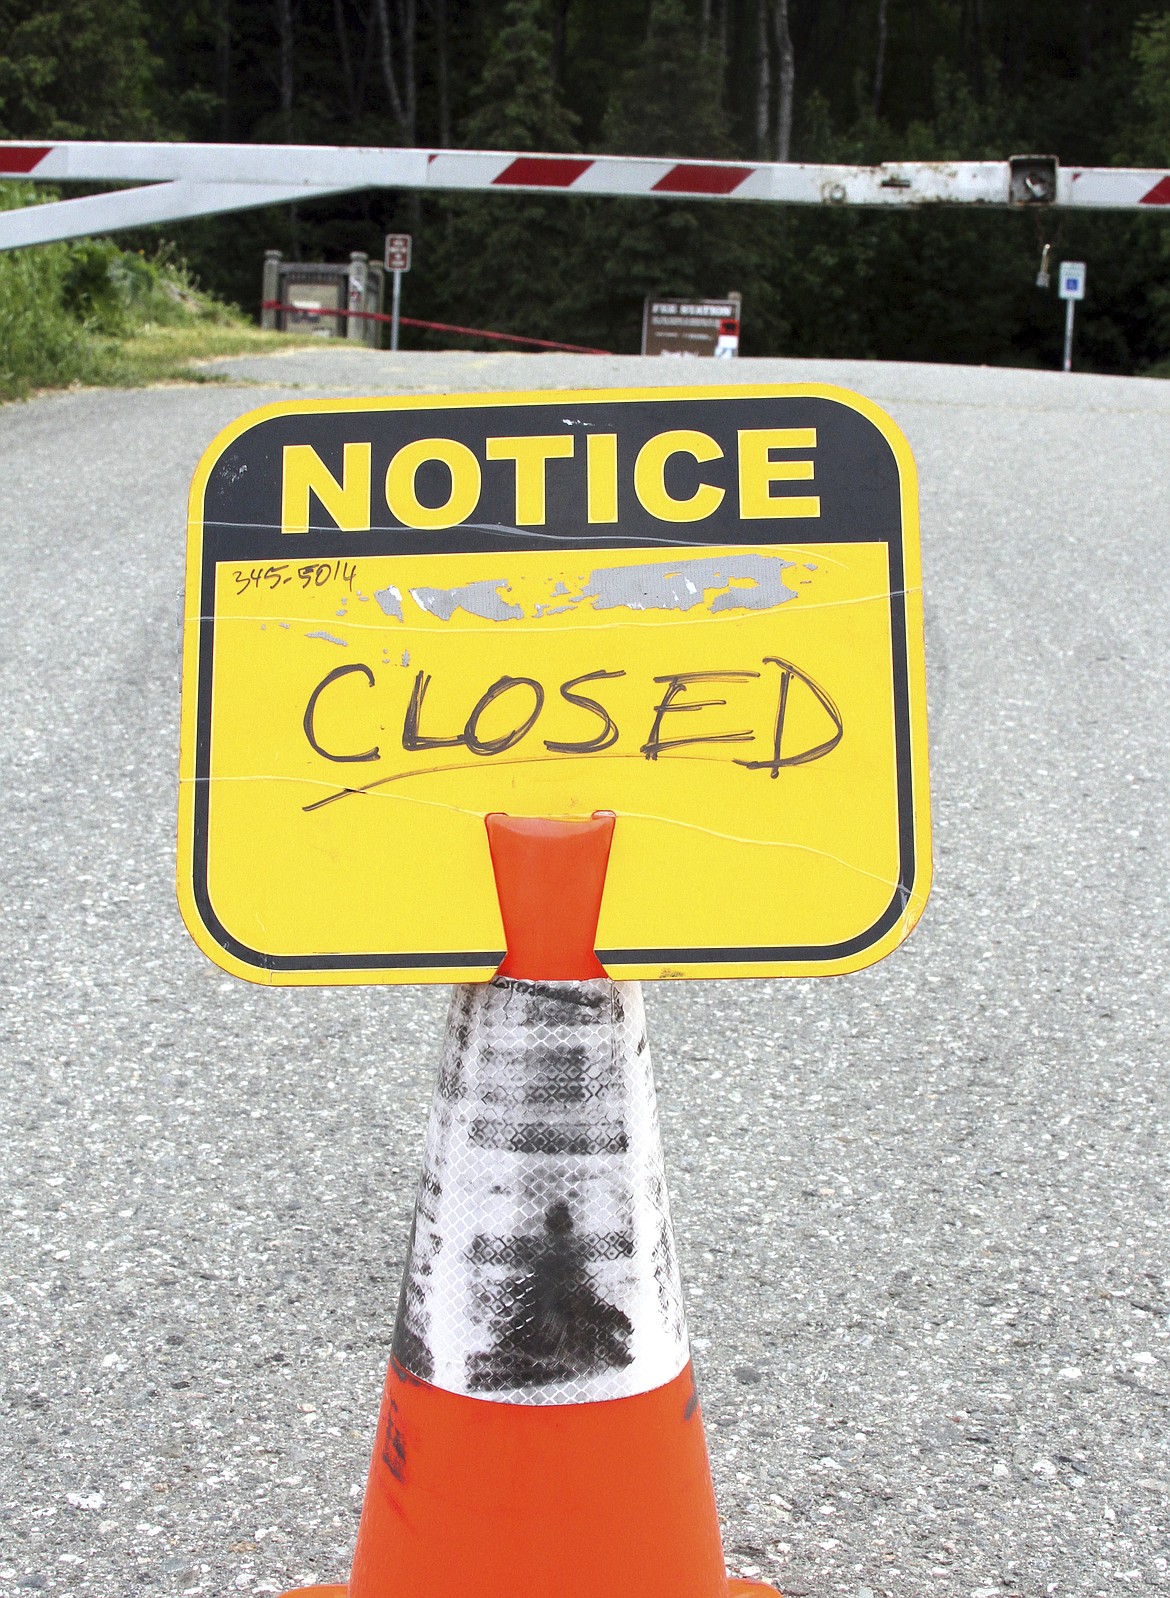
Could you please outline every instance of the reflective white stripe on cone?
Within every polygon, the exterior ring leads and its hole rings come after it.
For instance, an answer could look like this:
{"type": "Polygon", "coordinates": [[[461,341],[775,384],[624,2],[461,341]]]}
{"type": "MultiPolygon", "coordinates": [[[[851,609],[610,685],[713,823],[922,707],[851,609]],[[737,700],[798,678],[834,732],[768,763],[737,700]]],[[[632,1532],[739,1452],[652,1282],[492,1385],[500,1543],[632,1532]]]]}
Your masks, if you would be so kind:
{"type": "Polygon", "coordinates": [[[394,1341],[394,1358],[405,1371],[445,1391],[510,1403],[564,1404],[617,1399],[661,1387],[682,1372],[688,1357],[681,1288],[674,1250],[640,984],[608,981],[538,982],[499,978],[487,985],[460,985],[453,995],[394,1341]]]}

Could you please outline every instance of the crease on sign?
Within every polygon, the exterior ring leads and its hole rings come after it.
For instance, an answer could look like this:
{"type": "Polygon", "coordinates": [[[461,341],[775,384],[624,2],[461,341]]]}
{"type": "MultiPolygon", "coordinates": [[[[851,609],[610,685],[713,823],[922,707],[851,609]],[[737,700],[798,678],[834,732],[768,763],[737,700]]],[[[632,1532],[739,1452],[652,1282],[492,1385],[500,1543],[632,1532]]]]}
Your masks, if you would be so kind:
{"type": "MultiPolygon", "coordinates": [[[[448,623],[458,610],[487,621],[540,621],[543,617],[572,613],[585,605],[592,614],[624,610],[637,614],[652,612],[687,614],[698,609],[712,616],[735,611],[770,611],[798,598],[798,589],[787,584],[783,575],[798,564],[781,556],[755,553],[729,553],[722,556],[600,567],[570,586],[564,576],[539,578],[532,586],[542,597],[527,599],[517,591],[529,585],[501,577],[477,580],[448,588],[421,586],[409,589],[412,600],[427,614],[448,623]]],[[[374,595],[385,616],[404,621],[401,591],[391,585],[374,595]]],[[[801,569],[812,572],[816,567],[805,563],[801,569]]]]}
{"type": "MultiPolygon", "coordinates": [[[[924,591],[921,586],[897,588],[880,588],[865,594],[816,600],[800,595],[793,596],[802,598],[801,611],[816,609],[837,609],[849,606],[888,602],[892,598],[920,597],[924,591]]],[[[227,623],[256,623],[263,627],[272,624],[285,628],[304,623],[305,618],[294,616],[282,618],[269,615],[233,613],[229,616],[220,615],[216,621],[221,627],[227,623]]],[[[401,595],[397,589],[381,591],[376,597],[381,601],[382,594],[391,594],[383,609],[385,615],[401,622],[404,632],[424,634],[428,630],[417,623],[408,623],[395,607],[401,605],[401,595]]],[[[710,604],[705,613],[725,624],[751,620],[753,610],[734,611],[729,609],[717,610],[710,604]]],[[[379,621],[369,623],[346,617],[346,628],[352,632],[383,632],[383,624],[379,621]]],[[[628,630],[628,620],[582,623],[592,632],[614,629],[628,630]]],[[[577,608],[566,605],[542,607],[542,617],[570,611],[577,608]]],[[[681,613],[676,622],[664,611],[659,626],[681,625],[687,619],[681,613]]],[[[457,625],[445,627],[449,633],[464,633],[474,636],[478,630],[457,625]]],[[[346,642],[323,632],[312,632],[304,636],[340,643],[346,642]]],[[[188,625],[197,626],[204,618],[199,616],[186,618],[188,625]]],[[[516,633],[537,630],[532,626],[515,628],[516,633]]],[[[576,630],[570,625],[562,630],[576,630]]],[[[598,614],[595,608],[589,615],[598,614]]]]}
{"type": "MultiPolygon", "coordinates": [[[[531,527],[519,528],[505,524],[493,523],[460,522],[439,532],[459,533],[470,531],[508,535],[527,545],[535,541],[551,542],[563,547],[564,535],[559,533],[547,533],[531,527]]],[[[281,533],[280,523],[251,521],[241,522],[206,517],[202,524],[196,521],[188,523],[189,528],[220,529],[228,531],[254,531],[264,533],[281,533]]],[[[634,549],[646,546],[669,548],[694,548],[695,538],[676,538],[648,533],[626,536],[626,546],[634,549]]],[[[594,534],[577,533],[573,542],[585,546],[621,547],[624,536],[611,530],[594,534]]],[[[373,530],[380,532],[413,534],[416,529],[401,523],[388,523],[373,530]]],[[[330,534],[337,532],[336,525],[313,524],[308,529],[311,533],[330,534]]]]}
{"type": "MultiPolygon", "coordinates": [[[[526,544],[535,541],[551,542],[563,546],[563,534],[542,532],[532,527],[519,528],[505,524],[462,522],[448,531],[461,532],[467,530],[508,535],[526,544]]],[[[677,538],[640,532],[629,547],[636,548],[646,545],[666,547],[693,547],[694,539],[677,538]]],[[[595,544],[612,547],[620,542],[622,536],[611,531],[593,534],[577,532],[573,542],[583,545],[595,544]]],[[[391,529],[406,532],[412,531],[403,527],[391,529]]]]}
{"type": "MultiPolygon", "coordinates": [[[[722,841],[762,848],[790,850],[827,860],[854,874],[892,890],[897,887],[896,881],[865,868],[830,851],[787,840],[752,837],[729,833],[697,823],[660,815],[623,810],[619,813],[622,820],[642,821],[697,832],[722,841]]],[[[390,800],[436,809],[482,821],[489,812],[397,792],[375,792],[376,784],[363,788],[334,790],[331,799],[359,796],[390,800]]],[[[332,786],[313,779],[272,775],[262,776],[215,777],[215,783],[269,782],[318,786],[332,786]]],[[[401,772],[382,781],[386,783],[434,772],[401,772]]],[[[194,783],[197,779],[184,777],[183,782],[194,783]]],[[[522,763],[499,761],[498,765],[522,763]]],[[[456,768],[447,767],[441,769],[476,769],[470,767],[456,768]]],[[[641,758],[637,757],[599,757],[604,758],[641,758]]]]}
{"type": "MultiPolygon", "coordinates": [[[[892,597],[920,595],[923,590],[916,588],[896,590],[877,589],[873,593],[819,601],[806,601],[801,610],[842,608],[848,606],[886,602],[892,597]]],[[[562,624],[562,632],[586,631],[592,634],[614,630],[629,634],[629,620],[583,622],[578,626],[562,624]]],[[[304,622],[305,618],[293,617],[291,623],[277,618],[254,615],[218,617],[218,625],[254,622],[262,627],[274,623],[288,631],[292,625],[304,622]]],[[[755,613],[725,611],[709,618],[725,626],[750,621],[755,613]]],[[[368,632],[385,636],[385,628],[381,622],[369,623],[346,619],[347,630],[357,633],[368,632]]],[[[473,637],[482,635],[477,628],[454,625],[443,628],[447,635],[462,634],[473,637]]],[[[426,637],[430,630],[420,624],[403,621],[402,632],[426,637]]],[[[665,616],[655,622],[656,627],[663,628],[686,625],[686,617],[680,616],[676,619],[665,616]]],[[[509,629],[517,634],[540,631],[538,623],[509,629]]],[[[305,637],[326,637],[321,633],[312,633],[305,637]]],[[[550,609],[546,614],[556,614],[550,609]]]]}

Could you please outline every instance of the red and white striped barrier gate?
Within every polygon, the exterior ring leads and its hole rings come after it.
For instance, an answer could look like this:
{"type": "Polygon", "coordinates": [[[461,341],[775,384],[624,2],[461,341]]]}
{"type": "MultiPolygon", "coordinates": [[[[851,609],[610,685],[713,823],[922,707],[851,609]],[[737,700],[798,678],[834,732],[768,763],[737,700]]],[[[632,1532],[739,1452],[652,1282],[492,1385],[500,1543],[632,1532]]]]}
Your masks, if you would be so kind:
{"type": "Polygon", "coordinates": [[[719,162],[632,157],[405,148],[66,141],[56,143],[0,142],[0,179],[28,179],[57,183],[131,183],[132,188],[0,213],[0,249],[373,188],[431,191],[487,191],[741,201],[839,206],[915,207],[932,204],[1125,210],[1170,207],[1170,170],[1063,167],[1051,156],[1016,156],[1004,161],[888,163],[876,166],[719,162]]]}

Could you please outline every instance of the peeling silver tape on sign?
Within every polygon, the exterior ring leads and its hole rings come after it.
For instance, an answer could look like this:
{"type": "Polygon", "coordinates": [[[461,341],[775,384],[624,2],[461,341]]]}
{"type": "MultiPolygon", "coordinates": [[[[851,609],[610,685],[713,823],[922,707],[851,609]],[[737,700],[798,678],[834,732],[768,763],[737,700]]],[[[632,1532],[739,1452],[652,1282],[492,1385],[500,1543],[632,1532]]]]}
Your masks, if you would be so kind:
{"type": "Polygon", "coordinates": [[[685,1319],[668,1202],[640,983],[603,980],[543,983],[497,978],[493,983],[457,985],[453,993],[394,1339],[394,1358],[407,1372],[450,1392],[510,1403],[561,1404],[608,1400],[651,1391],[675,1378],[688,1361],[685,1319]]]}

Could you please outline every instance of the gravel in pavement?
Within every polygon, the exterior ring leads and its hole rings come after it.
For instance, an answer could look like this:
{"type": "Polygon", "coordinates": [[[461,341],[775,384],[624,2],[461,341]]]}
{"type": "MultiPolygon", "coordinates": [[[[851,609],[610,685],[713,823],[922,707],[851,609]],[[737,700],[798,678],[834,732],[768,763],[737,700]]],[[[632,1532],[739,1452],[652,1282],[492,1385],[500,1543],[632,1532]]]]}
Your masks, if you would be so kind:
{"type": "Polygon", "coordinates": [[[188,941],[173,900],[178,682],[176,623],[187,483],[204,445],[241,411],[281,396],[713,381],[842,381],[886,405],[911,439],[922,473],[937,885],[923,922],[906,947],[872,971],[822,982],[661,984],[646,990],[680,1254],[729,1566],[792,1595],[981,1597],[1170,1592],[1170,1246],[1168,1242],[1167,823],[1169,384],[1018,371],[775,361],[720,366],[561,356],[392,355],[324,349],[219,365],[221,385],[59,394],[0,409],[0,1040],[0,1339],[0,1596],[276,1593],[295,1582],[345,1579],[383,1375],[445,1006],[442,989],[264,991],[223,976],[188,941]]]}

